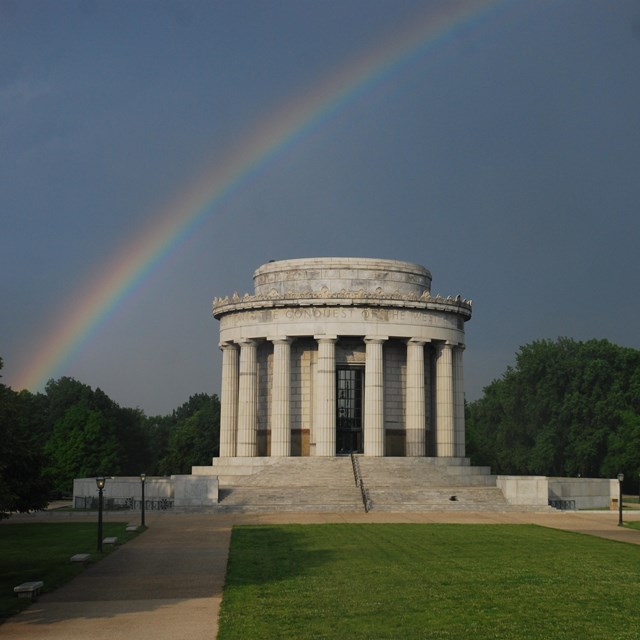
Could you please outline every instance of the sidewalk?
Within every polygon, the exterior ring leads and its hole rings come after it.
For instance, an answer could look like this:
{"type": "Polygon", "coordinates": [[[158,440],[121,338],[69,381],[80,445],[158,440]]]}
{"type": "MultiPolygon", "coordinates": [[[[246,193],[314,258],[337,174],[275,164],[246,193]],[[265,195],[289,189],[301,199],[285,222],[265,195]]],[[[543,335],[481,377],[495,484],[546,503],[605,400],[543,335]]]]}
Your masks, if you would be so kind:
{"type": "MultiPolygon", "coordinates": [[[[617,512],[473,513],[458,512],[414,514],[410,513],[291,513],[218,515],[214,514],[147,514],[148,530],[88,569],[62,588],[40,597],[38,601],[0,626],[0,637],[4,640],[130,640],[214,640],[217,633],[217,619],[224,581],[231,529],[236,524],[369,522],[533,524],[583,533],[640,545],[640,532],[617,527],[617,512]]],[[[640,520],[640,512],[625,512],[625,520],[640,520]]],[[[37,518],[29,517],[29,521],[52,521],[52,516],[43,515],[37,518]]]]}
{"type": "Polygon", "coordinates": [[[231,524],[209,515],[147,515],[147,531],[102,560],[56,591],[42,596],[32,605],[0,626],[0,638],[8,640],[50,639],[55,640],[116,640],[120,639],[153,640],[172,639],[213,640],[216,634],[218,613],[225,573],[231,524]]]}

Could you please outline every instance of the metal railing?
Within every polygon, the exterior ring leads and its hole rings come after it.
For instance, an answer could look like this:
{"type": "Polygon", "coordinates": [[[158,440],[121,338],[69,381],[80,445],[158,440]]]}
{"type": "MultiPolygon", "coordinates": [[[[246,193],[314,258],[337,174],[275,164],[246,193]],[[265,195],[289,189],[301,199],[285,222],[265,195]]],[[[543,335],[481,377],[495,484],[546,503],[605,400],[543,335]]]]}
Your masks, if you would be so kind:
{"type": "MultiPolygon", "coordinates": [[[[132,510],[141,511],[141,500],[131,497],[127,498],[108,498],[104,499],[104,510],[132,510]]],[[[156,499],[145,499],[145,510],[159,510],[161,511],[173,509],[174,503],[173,499],[163,498],[156,499]]],[[[74,500],[74,509],[81,509],[98,510],[98,498],[93,496],[76,496],[74,500]]]]}
{"type": "Polygon", "coordinates": [[[364,485],[361,474],[360,469],[358,458],[352,453],[350,455],[352,464],[355,482],[356,486],[360,488],[363,504],[365,512],[369,512],[371,506],[371,502],[368,496],[368,493],[364,485]]]}
{"type": "Polygon", "coordinates": [[[563,510],[577,510],[576,505],[576,501],[572,499],[549,499],[549,506],[556,509],[563,510]]]}

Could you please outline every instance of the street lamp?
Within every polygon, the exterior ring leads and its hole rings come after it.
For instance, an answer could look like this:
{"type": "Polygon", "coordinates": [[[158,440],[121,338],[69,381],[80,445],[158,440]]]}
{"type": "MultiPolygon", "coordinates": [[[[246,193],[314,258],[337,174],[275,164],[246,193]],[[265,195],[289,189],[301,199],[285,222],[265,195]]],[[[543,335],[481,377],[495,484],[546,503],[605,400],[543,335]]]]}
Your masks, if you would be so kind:
{"type": "Polygon", "coordinates": [[[106,480],[105,477],[96,477],[96,483],[98,488],[99,494],[98,522],[98,533],[97,548],[98,552],[102,552],[103,529],[102,525],[103,511],[103,492],[105,485],[106,480]]]}
{"type": "Polygon", "coordinates": [[[145,484],[146,476],[145,472],[140,474],[141,486],[141,525],[144,529],[145,525],[145,484]]]}
{"type": "Polygon", "coordinates": [[[624,479],[624,473],[618,473],[617,477],[619,484],[619,513],[618,526],[623,526],[622,505],[622,483],[624,479]]]}

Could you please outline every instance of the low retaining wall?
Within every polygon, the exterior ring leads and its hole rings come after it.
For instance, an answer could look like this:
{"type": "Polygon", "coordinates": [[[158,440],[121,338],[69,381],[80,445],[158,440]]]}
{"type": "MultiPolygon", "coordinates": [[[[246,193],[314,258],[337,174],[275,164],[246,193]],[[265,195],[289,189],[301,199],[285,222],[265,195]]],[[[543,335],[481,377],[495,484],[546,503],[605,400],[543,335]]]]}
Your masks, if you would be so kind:
{"type": "MultiPolygon", "coordinates": [[[[145,510],[164,510],[176,508],[193,508],[215,506],[218,502],[218,479],[214,476],[184,475],[175,475],[168,477],[147,477],[145,481],[145,510]]],[[[129,509],[140,510],[141,504],[142,483],[138,476],[130,477],[107,477],[103,491],[104,505],[106,509],[129,509]]],[[[75,508],[98,508],[98,491],[95,478],[74,479],[73,492],[73,504],[75,508]]]]}
{"type": "Polygon", "coordinates": [[[549,505],[561,509],[576,509],[609,508],[611,498],[617,498],[619,489],[617,480],[587,478],[572,478],[533,476],[497,476],[497,485],[503,492],[508,502],[513,505],[532,506],[544,506],[549,505]]]}
{"type": "Polygon", "coordinates": [[[546,477],[542,476],[496,476],[496,486],[501,489],[507,501],[512,505],[533,506],[547,507],[549,503],[548,500],[548,481],[546,477]]]}
{"type": "Polygon", "coordinates": [[[617,479],[569,478],[563,478],[549,477],[548,481],[549,485],[549,500],[551,504],[555,502],[562,503],[568,501],[576,503],[573,507],[569,506],[565,508],[586,509],[609,508],[611,499],[619,499],[619,484],[617,479]]]}

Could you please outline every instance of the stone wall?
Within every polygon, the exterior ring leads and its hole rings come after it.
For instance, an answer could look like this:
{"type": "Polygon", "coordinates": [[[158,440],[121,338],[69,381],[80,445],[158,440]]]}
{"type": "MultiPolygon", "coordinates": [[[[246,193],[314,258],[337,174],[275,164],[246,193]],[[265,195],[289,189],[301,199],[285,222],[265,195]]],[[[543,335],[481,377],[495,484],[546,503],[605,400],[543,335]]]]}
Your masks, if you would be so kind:
{"type": "MultiPolygon", "coordinates": [[[[149,509],[165,509],[213,506],[218,503],[218,481],[216,476],[184,475],[175,475],[168,477],[147,477],[145,484],[145,503],[149,509]]],[[[107,477],[103,493],[106,508],[139,508],[142,490],[140,476],[130,477],[107,477]]],[[[74,479],[73,490],[74,506],[81,508],[85,506],[93,508],[91,499],[99,497],[95,478],[74,479]]]]}
{"type": "Polygon", "coordinates": [[[502,490],[505,497],[510,504],[527,506],[538,505],[542,506],[550,504],[556,508],[567,509],[587,509],[608,508],[612,498],[618,498],[618,480],[585,478],[564,478],[537,476],[497,476],[497,486],[502,490]]]}
{"type": "Polygon", "coordinates": [[[617,479],[569,478],[548,477],[549,488],[548,492],[550,501],[562,503],[573,501],[573,505],[569,504],[566,508],[586,509],[609,508],[611,498],[619,499],[619,488],[617,479]]]}

